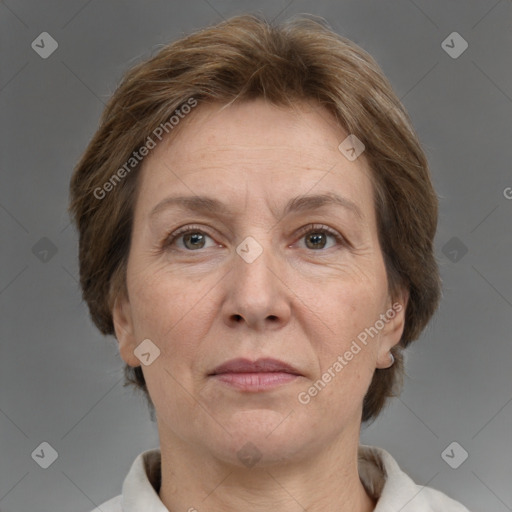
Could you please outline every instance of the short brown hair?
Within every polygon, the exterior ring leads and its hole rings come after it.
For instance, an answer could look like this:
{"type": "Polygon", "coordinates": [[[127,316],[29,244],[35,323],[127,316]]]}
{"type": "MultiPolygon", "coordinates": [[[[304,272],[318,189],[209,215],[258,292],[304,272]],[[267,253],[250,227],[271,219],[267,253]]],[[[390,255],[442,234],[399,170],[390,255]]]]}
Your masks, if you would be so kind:
{"type": "MultiPolygon", "coordinates": [[[[277,26],[256,15],[242,15],[201,30],[167,45],[151,58],[128,71],[104,110],[99,127],[74,171],[70,186],[70,211],[79,231],[80,284],[93,321],[103,334],[114,334],[112,310],[116,296],[126,291],[126,265],[129,251],[138,165],[123,174],[123,179],[113,182],[114,175],[147,140],[148,135],[193,97],[199,104],[218,102],[223,104],[262,98],[274,104],[292,107],[295,101],[313,101],[329,110],[342,128],[362,141],[372,173],[379,240],[384,257],[391,296],[395,298],[401,286],[409,292],[404,329],[400,342],[393,350],[396,362],[388,369],[376,369],[363,403],[362,422],[376,418],[389,396],[396,396],[403,379],[402,349],[418,337],[436,310],[439,301],[441,284],[432,244],[437,225],[437,198],[431,182],[427,161],[407,114],[375,60],[356,44],[332,31],[324,20],[302,15],[277,26]],[[108,199],[98,198],[98,192],[108,182],[108,199]]],[[[125,365],[125,385],[132,384],[144,391],[153,414],[154,409],[141,368],[125,365]]]]}

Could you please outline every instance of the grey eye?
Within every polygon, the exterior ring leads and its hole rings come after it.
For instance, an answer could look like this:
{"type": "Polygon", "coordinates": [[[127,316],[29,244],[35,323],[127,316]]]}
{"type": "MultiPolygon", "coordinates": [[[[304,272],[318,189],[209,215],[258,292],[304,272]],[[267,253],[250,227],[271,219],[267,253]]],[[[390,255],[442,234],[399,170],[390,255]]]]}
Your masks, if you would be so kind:
{"type": "Polygon", "coordinates": [[[187,249],[191,249],[193,250],[203,248],[205,244],[205,234],[198,232],[193,232],[182,235],[184,245],[187,249]]]}
{"type": "Polygon", "coordinates": [[[328,236],[324,233],[316,232],[312,232],[309,234],[305,235],[306,242],[306,246],[311,249],[324,248],[327,242],[326,237],[328,236]]]}

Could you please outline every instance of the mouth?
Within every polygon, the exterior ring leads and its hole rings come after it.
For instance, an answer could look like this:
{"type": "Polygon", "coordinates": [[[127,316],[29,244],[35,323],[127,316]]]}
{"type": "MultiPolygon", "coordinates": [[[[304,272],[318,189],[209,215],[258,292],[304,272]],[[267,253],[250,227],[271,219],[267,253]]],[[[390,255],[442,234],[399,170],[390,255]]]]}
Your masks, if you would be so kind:
{"type": "Polygon", "coordinates": [[[266,358],[253,361],[247,359],[237,358],[222,364],[214,369],[208,376],[213,378],[217,381],[242,391],[255,392],[269,390],[293,381],[303,376],[298,370],[285,362],[274,359],[266,358]]]}

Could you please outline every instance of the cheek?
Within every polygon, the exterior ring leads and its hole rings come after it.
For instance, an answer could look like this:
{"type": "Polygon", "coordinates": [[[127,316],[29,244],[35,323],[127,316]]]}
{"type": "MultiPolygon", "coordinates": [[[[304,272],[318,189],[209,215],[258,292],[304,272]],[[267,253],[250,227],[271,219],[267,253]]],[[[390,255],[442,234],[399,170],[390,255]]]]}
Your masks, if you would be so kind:
{"type": "Polygon", "coordinates": [[[312,339],[315,344],[314,348],[318,361],[318,373],[306,392],[316,404],[323,414],[341,418],[345,415],[358,415],[360,406],[370,384],[375,368],[375,363],[378,346],[377,342],[378,336],[373,337],[367,336],[365,330],[374,324],[381,311],[375,296],[367,289],[353,290],[332,295],[332,301],[323,309],[329,313],[324,317],[333,319],[329,322],[330,329],[324,330],[325,336],[312,339]]]}
{"type": "Polygon", "coordinates": [[[323,336],[314,336],[310,338],[318,361],[318,377],[322,382],[316,387],[322,389],[318,405],[326,409],[326,414],[331,402],[338,413],[342,410],[348,410],[361,400],[366,392],[375,369],[375,362],[378,346],[378,335],[369,335],[367,329],[374,325],[385,306],[386,295],[385,290],[386,282],[379,282],[375,277],[364,281],[333,284],[328,288],[321,303],[317,302],[318,314],[327,324],[322,328],[323,336]],[[322,383],[326,383],[324,389],[322,383]]]}
{"type": "MultiPolygon", "coordinates": [[[[198,280],[181,277],[177,274],[163,270],[150,272],[147,266],[147,272],[138,274],[131,282],[129,290],[136,338],[140,340],[148,338],[156,344],[160,350],[160,359],[172,374],[188,380],[187,372],[197,364],[197,355],[202,339],[207,336],[211,324],[215,317],[215,309],[211,297],[213,292],[211,283],[206,280],[198,280]]],[[[153,367],[147,367],[148,373],[153,373],[153,367]]]]}
{"type": "Polygon", "coordinates": [[[151,269],[148,265],[144,272],[132,274],[132,279],[128,283],[132,312],[136,330],[142,335],[148,337],[152,334],[160,339],[164,333],[171,331],[179,327],[180,323],[187,321],[187,316],[197,308],[204,293],[204,286],[191,280],[180,279],[179,276],[164,269],[151,269]]]}
{"type": "Polygon", "coordinates": [[[386,297],[385,281],[381,282],[374,278],[357,282],[353,281],[344,283],[331,283],[328,291],[324,292],[322,303],[317,302],[318,312],[327,322],[331,341],[336,345],[341,346],[348,340],[357,335],[366,328],[374,324],[385,307],[386,297]]]}

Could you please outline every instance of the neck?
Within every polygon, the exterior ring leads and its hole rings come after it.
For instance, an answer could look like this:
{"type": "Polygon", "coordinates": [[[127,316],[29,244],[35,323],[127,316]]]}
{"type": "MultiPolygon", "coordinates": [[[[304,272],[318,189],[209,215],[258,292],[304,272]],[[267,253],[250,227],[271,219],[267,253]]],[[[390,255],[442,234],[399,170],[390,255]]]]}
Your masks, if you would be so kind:
{"type": "Polygon", "coordinates": [[[323,450],[315,451],[315,455],[283,463],[250,468],[229,464],[188,445],[166,436],[160,435],[162,459],[162,482],[159,495],[162,502],[171,511],[190,511],[231,512],[242,510],[253,512],[266,512],[270,509],[277,509],[283,512],[296,512],[306,510],[310,512],[328,511],[345,512],[372,512],[376,503],[366,492],[359,478],[357,452],[359,441],[359,430],[356,436],[344,436],[323,450]]]}

